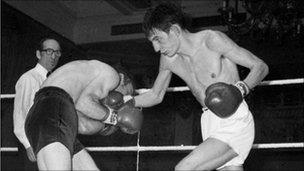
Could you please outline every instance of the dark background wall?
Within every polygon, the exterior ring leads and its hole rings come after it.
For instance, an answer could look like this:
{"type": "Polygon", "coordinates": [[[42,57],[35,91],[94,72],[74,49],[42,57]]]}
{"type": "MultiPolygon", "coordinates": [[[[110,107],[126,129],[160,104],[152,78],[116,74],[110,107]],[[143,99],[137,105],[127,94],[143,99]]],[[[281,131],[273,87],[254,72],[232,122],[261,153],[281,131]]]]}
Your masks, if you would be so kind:
{"type": "MultiPolygon", "coordinates": [[[[14,94],[14,85],[21,74],[33,67],[36,63],[35,52],[35,44],[43,37],[52,35],[57,38],[61,43],[64,53],[59,62],[59,66],[73,60],[82,59],[97,59],[112,64],[118,63],[129,70],[134,77],[138,88],[151,86],[151,82],[157,74],[158,54],[154,53],[150,44],[145,40],[109,42],[102,42],[93,44],[77,45],[27,16],[2,2],[1,5],[1,94],[14,94]],[[149,56],[148,61],[137,57],[142,55],[149,56]]],[[[304,142],[304,97],[303,84],[293,85],[258,87],[248,96],[247,100],[254,115],[256,127],[256,136],[255,143],[304,142]]],[[[140,135],[140,145],[145,146],[197,145],[201,143],[200,120],[201,108],[189,91],[178,93],[167,93],[163,102],[155,107],[144,109],[145,122],[140,135]]],[[[303,47],[297,43],[285,42],[275,44],[244,36],[236,40],[239,44],[255,53],[270,65],[270,73],[265,80],[303,77],[303,47]]],[[[245,170],[304,170],[303,157],[303,148],[299,149],[253,150],[250,154],[245,164],[245,170]]],[[[140,152],[140,170],[172,170],[178,161],[187,155],[190,151],[177,152],[140,152]]],[[[102,170],[136,170],[136,152],[90,152],[102,170]]],[[[108,137],[96,135],[90,136],[78,136],[85,146],[137,146],[137,135],[128,135],[118,132],[108,137]]],[[[13,133],[12,117],[13,109],[13,99],[1,99],[1,147],[15,147],[17,140],[13,133]]],[[[1,152],[1,170],[19,170],[23,167],[18,153],[12,152],[1,152]]],[[[184,86],[184,82],[174,76],[170,86],[184,86]]],[[[239,67],[242,77],[249,71],[239,67]]]]}
{"type": "MultiPolygon", "coordinates": [[[[82,51],[72,42],[41,24],[6,4],[1,1],[1,94],[15,94],[15,84],[20,76],[25,72],[35,66],[38,60],[35,55],[37,44],[43,37],[55,37],[60,43],[63,50],[63,54],[59,61],[58,66],[60,66],[67,62],[78,59],[86,59],[85,53],[82,51]]],[[[1,123],[2,127],[1,131],[1,135],[10,135],[5,138],[2,138],[2,143],[8,142],[15,144],[15,138],[12,134],[13,127],[12,126],[13,99],[1,99],[1,123]]]]}
{"type": "Polygon", "coordinates": [[[63,50],[63,54],[59,61],[58,66],[70,61],[78,59],[86,59],[86,56],[84,52],[72,42],[48,28],[22,13],[16,10],[10,6],[5,3],[1,1],[1,84],[1,93],[3,94],[14,93],[14,85],[21,74],[30,69],[37,63],[36,52],[36,45],[42,38],[47,37],[53,37],[57,39],[60,43],[63,50]]]}

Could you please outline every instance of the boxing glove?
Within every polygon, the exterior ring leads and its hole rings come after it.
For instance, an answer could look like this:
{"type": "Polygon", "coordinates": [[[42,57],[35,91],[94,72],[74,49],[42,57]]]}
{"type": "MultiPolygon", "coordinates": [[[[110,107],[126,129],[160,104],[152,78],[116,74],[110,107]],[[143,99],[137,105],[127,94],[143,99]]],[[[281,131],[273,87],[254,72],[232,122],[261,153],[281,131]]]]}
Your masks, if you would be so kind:
{"type": "Polygon", "coordinates": [[[135,102],[134,98],[126,98],[129,100],[125,103],[123,103],[124,101],[124,97],[121,93],[117,92],[113,92],[115,93],[109,93],[108,97],[105,98],[101,100],[102,104],[107,107],[107,114],[104,119],[103,122],[107,124],[114,125],[120,127],[122,131],[129,134],[133,134],[139,131],[141,127],[143,120],[142,110],[138,108],[135,107],[135,102]]]}
{"type": "Polygon", "coordinates": [[[124,102],[124,98],[123,94],[117,91],[110,91],[108,94],[108,96],[102,99],[101,100],[100,102],[105,105],[115,110],[117,110],[124,102]]]}
{"type": "Polygon", "coordinates": [[[134,106],[134,99],[131,99],[122,105],[120,109],[118,109],[117,114],[117,120],[118,124],[117,124],[120,128],[122,132],[124,132],[128,134],[133,134],[138,132],[141,128],[143,120],[143,116],[142,111],[141,109],[134,106]]]}
{"type": "Polygon", "coordinates": [[[206,106],[209,109],[216,115],[221,118],[226,118],[232,115],[236,111],[243,100],[243,95],[246,95],[245,90],[241,91],[238,87],[234,85],[228,84],[222,82],[218,82],[211,85],[207,88],[205,92],[206,96],[205,101],[204,100],[206,106]]]}
{"type": "Polygon", "coordinates": [[[106,115],[102,121],[107,124],[114,125],[118,124],[117,123],[117,111],[123,104],[124,103],[123,94],[117,91],[110,91],[107,96],[99,101],[102,106],[103,106],[106,111],[106,115]]]}

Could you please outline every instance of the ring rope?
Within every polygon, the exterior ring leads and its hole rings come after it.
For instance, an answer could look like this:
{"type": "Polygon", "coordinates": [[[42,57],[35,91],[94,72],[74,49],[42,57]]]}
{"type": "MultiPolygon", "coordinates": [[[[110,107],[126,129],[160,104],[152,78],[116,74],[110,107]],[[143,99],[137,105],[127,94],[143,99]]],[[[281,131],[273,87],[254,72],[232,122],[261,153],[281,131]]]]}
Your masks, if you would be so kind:
{"type": "MultiPolygon", "coordinates": [[[[259,84],[259,86],[277,85],[294,84],[299,84],[304,83],[304,78],[295,78],[297,79],[292,79],[278,80],[264,81],[259,84]]],[[[190,90],[189,87],[185,86],[180,86],[182,87],[171,87],[167,88],[167,92],[175,92],[188,91],[190,90]]],[[[136,92],[140,94],[146,92],[150,90],[151,89],[142,88],[144,89],[137,89],[136,92]]]]}
{"type": "MultiPolygon", "coordinates": [[[[138,132],[137,146],[117,147],[87,147],[86,149],[90,151],[137,151],[137,165],[139,162],[139,152],[142,151],[166,151],[187,150],[192,150],[197,146],[144,146],[140,146],[139,143],[139,138],[140,134],[138,132]]],[[[253,144],[253,149],[259,149],[280,148],[303,148],[304,146],[304,142],[300,142],[296,143],[277,143],[257,144],[253,144]]],[[[298,78],[296,79],[274,80],[261,82],[260,86],[274,85],[295,84],[299,84],[304,83],[304,78],[298,78]]],[[[167,88],[168,93],[169,92],[190,91],[189,87],[185,86],[181,87],[171,87],[167,88]]],[[[14,152],[18,151],[18,147],[1,147],[1,152],[14,152]]],[[[1,99],[4,98],[13,98],[16,96],[13,94],[1,94],[1,99]]],[[[151,89],[146,89],[145,88],[136,90],[140,94],[150,90],[151,89]]]]}
{"type": "MultiPolygon", "coordinates": [[[[299,84],[304,83],[304,78],[295,78],[297,79],[293,79],[275,80],[265,81],[261,82],[259,86],[276,85],[294,84],[299,84]]],[[[171,87],[167,88],[167,92],[175,92],[188,91],[190,90],[189,87],[185,86],[180,86],[182,87],[171,87]]],[[[15,94],[1,94],[1,99],[4,98],[14,98],[15,96],[15,94]]],[[[151,89],[143,88],[141,89],[137,89],[136,92],[140,94],[146,92],[150,90],[151,89]]]]}
{"type": "MultiPolygon", "coordinates": [[[[136,160],[137,158],[136,163],[137,163],[136,167],[136,171],[139,171],[139,158],[140,160],[139,156],[140,158],[139,154],[139,150],[137,150],[137,156],[136,160]]],[[[140,146],[139,141],[140,143],[140,130],[137,135],[137,148],[141,147],[140,146]]]]}
{"type": "MultiPolygon", "coordinates": [[[[123,152],[134,151],[138,152],[141,151],[185,151],[192,150],[198,146],[182,146],[184,145],[178,146],[141,146],[137,145],[137,146],[113,147],[87,147],[85,148],[89,151],[95,152],[108,151],[119,151],[123,152]]],[[[268,149],[287,148],[304,148],[304,142],[297,142],[295,143],[267,143],[257,144],[253,144],[252,149],[268,149]]],[[[19,148],[15,147],[1,147],[1,152],[17,152],[19,148]]]]}

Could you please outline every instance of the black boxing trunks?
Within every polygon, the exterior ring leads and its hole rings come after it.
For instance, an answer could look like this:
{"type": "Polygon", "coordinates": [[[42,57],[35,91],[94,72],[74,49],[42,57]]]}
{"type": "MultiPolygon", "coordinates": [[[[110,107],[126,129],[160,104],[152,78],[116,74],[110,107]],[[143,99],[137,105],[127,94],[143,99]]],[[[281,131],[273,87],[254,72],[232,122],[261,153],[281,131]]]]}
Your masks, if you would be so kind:
{"type": "Polygon", "coordinates": [[[44,87],[37,92],[35,96],[34,103],[28,113],[25,124],[25,129],[26,135],[36,155],[41,149],[49,144],[56,142],[60,142],[67,147],[72,155],[77,153],[84,148],[77,138],[78,128],[78,118],[73,101],[69,94],[62,89],[55,87],[44,87]]]}

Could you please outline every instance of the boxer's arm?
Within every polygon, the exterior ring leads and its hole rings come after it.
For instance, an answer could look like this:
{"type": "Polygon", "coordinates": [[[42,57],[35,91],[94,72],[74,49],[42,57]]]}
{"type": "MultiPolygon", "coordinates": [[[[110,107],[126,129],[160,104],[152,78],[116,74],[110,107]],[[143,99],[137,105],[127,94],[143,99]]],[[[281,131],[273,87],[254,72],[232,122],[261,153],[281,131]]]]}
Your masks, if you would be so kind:
{"type": "Polygon", "coordinates": [[[225,57],[229,59],[233,62],[237,64],[245,67],[249,69],[250,69],[250,71],[246,78],[243,80],[248,86],[251,89],[258,85],[265,77],[268,74],[269,70],[267,64],[259,58],[249,51],[241,47],[240,47],[236,44],[227,36],[223,33],[219,32],[213,32],[209,38],[207,42],[207,46],[212,50],[217,52],[221,54],[225,57]]]}
{"type": "Polygon", "coordinates": [[[98,132],[105,127],[105,124],[97,120],[92,119],[86,116],[82,113],[79,111],[77,111],[78,119],[78,130],[79,134],[90,135],[94,134],[98,132]]]}
{"type": "Polygon", "coordinates": [[[108,115],[109,109],[105,106],[100,103],[100,100],[108,95],[108,93],[112,90],[118,85],[119,81],[119,77],[117,73],[116,74],[112,74],[108,73],[106,77],[101,77],[97,78],[90,83],[82,92],[80,96],[75,104],[76,109],[81,112],[88,117],[99,121],[104,120],[107,115],[108,115]]]}
{"type": "Polygon", "coordinates": [[[159,73],[156,79],[152,88],[148,91],[147,92],[134,97],[135,101],[135,106],[138,107],[148,107],[161,103],[163,99],[170,82],[172,75],[171,71],[163,69],[160,69],[159,73]]]}

